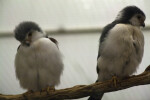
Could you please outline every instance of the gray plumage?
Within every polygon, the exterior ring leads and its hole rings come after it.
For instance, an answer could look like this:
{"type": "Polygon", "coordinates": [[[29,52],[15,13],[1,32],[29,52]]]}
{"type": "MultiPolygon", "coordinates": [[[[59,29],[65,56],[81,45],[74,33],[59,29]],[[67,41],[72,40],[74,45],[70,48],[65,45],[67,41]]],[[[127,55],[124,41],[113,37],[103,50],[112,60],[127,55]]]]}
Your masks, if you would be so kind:
{"type": "Polygon", "coordinates": [[[60,52],[56,44],[50,39],[45,37],[45,35],[39,26],[33,22],[23,22],[17,26],[15,30],[15,35],[16,39],[20,41],[21,43],[18,49],[15,59],[15,61],[16,75],[19,81],[22,88],[29,90],[37,91],[47,87],[48,86],[55,86],[59,84],[60,82],[60,78],[63,70],[63,66],[62,57],[60,52]]]}
{"type": "MultiPolygon", "coordinates": [[[[113,76],[117,76],[118,78],[122,79],[131,75],[136,71],[138,67],[141,62],[143,56],[144,46],[144,37],[141,31],[140,26],[145,26],[144,22],[145,20],[145,15],[138,7],[134,6],[128,6],[121,10],[115,20],[111,23],[104,27],[100,40],[99,50],[98,54],[97,63],[97,69],[98,77],[97,82],[102,82],[108,80],[110,80],[113,76]]],[[[100,94],[93,95],[88,99],[91,100],[101,100],[102,97],[104,93],[100,93],[100,94]]]]}

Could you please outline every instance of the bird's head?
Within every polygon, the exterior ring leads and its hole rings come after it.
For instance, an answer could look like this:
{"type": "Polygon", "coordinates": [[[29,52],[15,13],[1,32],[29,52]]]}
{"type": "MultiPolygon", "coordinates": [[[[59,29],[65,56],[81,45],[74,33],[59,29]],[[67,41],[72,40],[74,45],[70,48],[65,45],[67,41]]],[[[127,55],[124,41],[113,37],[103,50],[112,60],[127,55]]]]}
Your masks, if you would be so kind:
{"type": "Polygon", "coordinates": [[[116,18],[116,20],[117,20],[123,23],[130,23],[132,25],[140,27],[141,26],[145,27],[145,22],[144,22],[146,18],[146,17],[143,11],[137,7],[135,6],[128,6],[126,7],[120,11],[116,18]]]}
{"type": "Polygon", "coordinates": [[[30,46],[31,43],[36,40],[44,36],[44,34],[40,27],[36,24],[37,23],[26,21],[28,22],[22,22],[17,26],[16,27],[14,31],[15,35],[15,38],[23,44],[23,45],[30,46]]]}

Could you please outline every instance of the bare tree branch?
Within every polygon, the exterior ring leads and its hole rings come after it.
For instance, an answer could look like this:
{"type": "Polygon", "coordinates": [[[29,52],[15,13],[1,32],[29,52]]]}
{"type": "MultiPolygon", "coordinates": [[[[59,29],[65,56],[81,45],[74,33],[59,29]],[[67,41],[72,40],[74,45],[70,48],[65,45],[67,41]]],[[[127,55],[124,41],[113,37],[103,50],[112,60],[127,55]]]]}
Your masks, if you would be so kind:
{"type": "Polygon", "coordinates": [[[53,91],[51,91],[47,94],[46,92],[42,92],[40,95],[40,92],[36,92],[32,94],[25,96],[23,94],[15,95],[4,95],[0,94],[0,100],[56,100],[71,99],[75,99],[84,97],[89,96],[95,93],[104,92],[111,92],[120,90],[128,88],[135,86],[141,85],[145,85],[150,84],[150,66],[148,66],[145,71],[141,74],[134,76],[131,77],[127,79],[117,82],[117,84],[116,88],[111,80],[103,82],[100,82],[89,85],[81,85],[75,86],[71,88],[62,89],[53,91]]]}

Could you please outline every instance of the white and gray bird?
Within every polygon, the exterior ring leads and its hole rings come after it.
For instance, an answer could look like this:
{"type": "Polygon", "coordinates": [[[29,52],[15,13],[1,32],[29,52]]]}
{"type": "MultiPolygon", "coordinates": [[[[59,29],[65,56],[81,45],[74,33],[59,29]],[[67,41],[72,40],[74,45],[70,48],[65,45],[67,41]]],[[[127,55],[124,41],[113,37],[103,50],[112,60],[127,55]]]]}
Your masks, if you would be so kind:
{"type": "Polygon", "coordinates": [[[43,89],[43,88],[52,87],[53,87],[59,84],[60,83],[60,79],[63,69],[63,64],[62,57],[57,45],[57,41],[53,38],[50,38],[46,37],[46,36],[42,30],[37,24],[33,22],[28,21],[26,22],[22,22],[14,29],[15,37],[21,43],[19,47],[18,48],[15,59],[15,61],[16,75],[20,83],[21,87],[30,91],[39,91],[43,89]]]}
{"type": "MultiPolygon", "coordinates": [[[[99,48],[97,60],[97,68],[98,78],[96,82],[102,82],[108,80],[109,80],[114,76],[115,76],[120,79],[122,79],[130,76],[136,71],[138,67],[141,62],[143,56],[144,46],[144,37],[141,31],[140,27],[143,26],[144,28],[145,24],[144,22],[146,17],[145,16],[144,12],[137,7],[135,6],[128,6],[124,8],[124,9],[120,11],[115,20],[111,23],[105,26],[102,32],[99,43],[99,48]]],[[[101,100],[102,97],[104,93],[100,93],[100,94],[90,96],[89,100],[101,100]]]]}

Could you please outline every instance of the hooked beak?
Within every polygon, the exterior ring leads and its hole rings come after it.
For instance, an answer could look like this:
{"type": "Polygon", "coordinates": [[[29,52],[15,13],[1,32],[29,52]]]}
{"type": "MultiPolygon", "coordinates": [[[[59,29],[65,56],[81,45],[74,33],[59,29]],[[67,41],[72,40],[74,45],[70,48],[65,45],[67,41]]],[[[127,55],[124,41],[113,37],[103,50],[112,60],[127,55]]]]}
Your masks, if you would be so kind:
{"type": "Polygon", "coordinates": [[[31,42],[32,41],[28,38],[26,39],[22,42],[22,43],[27,46],[30,46],[31,42]]]}
{"type": "Polygon", "coordinates": [[[145,27],[145,23],[144,22],[140,25],[144,27],[145,27]]]}
{"type": "Polygon", "coordinates": [[[145,22],[144,24],[145,19],[143,18],[141,19],[140,20],[141,26],[144,27],[145,27],[145,22]]]}

